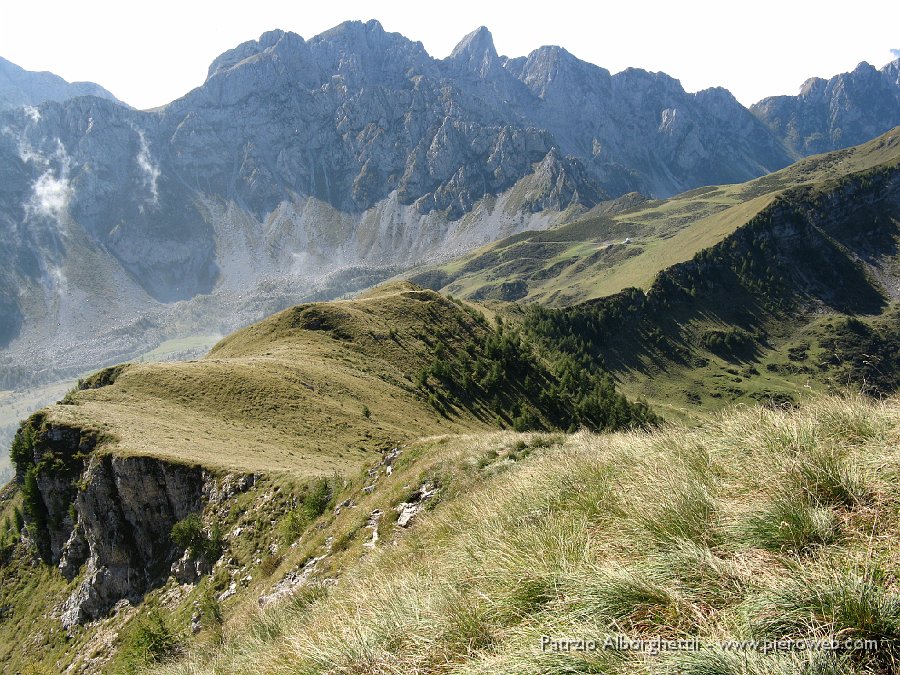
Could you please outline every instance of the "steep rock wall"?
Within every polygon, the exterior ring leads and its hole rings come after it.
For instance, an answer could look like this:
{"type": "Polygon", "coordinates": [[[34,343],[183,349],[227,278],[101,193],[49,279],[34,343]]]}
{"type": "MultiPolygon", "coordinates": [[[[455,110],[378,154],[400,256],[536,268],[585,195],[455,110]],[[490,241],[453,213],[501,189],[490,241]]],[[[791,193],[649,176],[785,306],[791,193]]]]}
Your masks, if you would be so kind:
{"type": "Polygon", "coordinates": [[[17,477],[27,495],[27,520],[37,548],[45,563],[58,566],[66,578],[81,580],[63,607],[62,620],[66,628],[104,616],[121,599],[136,601],[167,578],[173,562],[183,553],[171,540],[172,527],[187,516],[201,511],[213,477],[198,466],[182,465],[154,458],[118,456],[96,450],[99,440],[97,432],[50,424],[38,416],[27,421],[18,432],[17,477]]]}

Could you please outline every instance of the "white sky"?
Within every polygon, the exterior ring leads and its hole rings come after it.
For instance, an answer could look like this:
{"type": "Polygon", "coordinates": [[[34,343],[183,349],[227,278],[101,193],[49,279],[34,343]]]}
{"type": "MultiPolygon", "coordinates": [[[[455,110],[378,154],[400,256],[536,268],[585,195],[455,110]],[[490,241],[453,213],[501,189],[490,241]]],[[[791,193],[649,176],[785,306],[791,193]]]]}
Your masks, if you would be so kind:
{"type": "Polygon", "coordinates": [[[167,103],[202,83],[209,63],[220,53],[275,27],[296,32],[307,39],[347,19],[378,19],[386,29],[422,42],[433,57],[446,57],[462,36],[482,24],[491,30],[499,54],[520,56],[543,44],[559,44],[580,58],[616,72],[630,66],[665,72],[679,79],[688,91],[719,85],[728,88],[746,106],[767,95],[794,94],[807,76],[829,76],[852,69],[862,60],[880,67],[892,59],[891,48],[900,48],[900,0],[806,1],[784,0],[708,1],[593,0],[496,3],[456,0],[438,3],[399,1],[276,2],[271,0],[220,0],[216,2],[157,0],[153,2],[48,0],[43,2],[5,2],[0,14],[0,55],[29,70],[49,70],[71,81],[94,80],[131,105],[144,109],[167,103]]]}

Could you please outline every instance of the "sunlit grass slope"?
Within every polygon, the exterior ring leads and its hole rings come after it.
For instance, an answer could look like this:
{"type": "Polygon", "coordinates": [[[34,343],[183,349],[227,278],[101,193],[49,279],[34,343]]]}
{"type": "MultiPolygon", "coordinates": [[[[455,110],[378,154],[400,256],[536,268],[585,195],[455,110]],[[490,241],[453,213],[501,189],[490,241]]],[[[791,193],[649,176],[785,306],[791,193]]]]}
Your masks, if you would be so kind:
{"type": "Polygon", "coordinates": [[[302,587],[294,601],[229,619],[222,647],[198,647],[185,659],[159,668],[164,674],[384,673],[894,673],[900,661],[900,456],[900,403],[828,397],[799,410],[737,409],[694,431],[675,426],[658,432],[546,437],[488,434],[450,438],[419,451],[415,462],[441,466],[443,499],[411,530],[344,571],[337,585],[302,587]],[[647,640],[697,638],[704,648],[653,655],[610,649],[585,652],[542,649],[542,637],[598,640],[618,635],[647,640]],[[831,638],[876,640],[877,650],[789,651],[728,650],[719,644],[730,640],[768,641],[831,638]]]}
{"type": "Polygon", "coordinates": [[[104,451],[162,458],[217,469],[253,472],[289,472],[304,476],[343,473],[406,440],[430,434],[507,427],[518,429],[625,428],[653,423],[655,416],[642,404],[632,404],[616,393],[611,381],[598,369],[583,369],[572,375],[571,363],[555,363],[551,351],[540,355],[514,330],[475,307],[399,281],[374,290],[354,300],[302,305],[285,311],[220,341],[201,361],[117,365],[86,378],[58,404],[36,414],[25,425],[40,438],[53,425],[84,430],[98,438],[104,451]]]}
{"type": "Polygon", "coordinates": [[[413,381],[418,370],[430,363],[433,343],[443,340],[451,345],[492,330],[464,308],[433,292],[418,290],[407,284],[392,284],[353,301],[305,305],[290,309],[224,339],[199,361],[124,365],[90,378],[63,404],[46,409],[48,422],[97,429],[107,440],[105,447],[116,452],[156,456],[213,467],[251,471],[288,471],[304,474],[328,474],[357,466],[372,454],[412,436],[446,431],[484,428],[495,422],[464,413],[445,417],[429,404],[413,381]]]}

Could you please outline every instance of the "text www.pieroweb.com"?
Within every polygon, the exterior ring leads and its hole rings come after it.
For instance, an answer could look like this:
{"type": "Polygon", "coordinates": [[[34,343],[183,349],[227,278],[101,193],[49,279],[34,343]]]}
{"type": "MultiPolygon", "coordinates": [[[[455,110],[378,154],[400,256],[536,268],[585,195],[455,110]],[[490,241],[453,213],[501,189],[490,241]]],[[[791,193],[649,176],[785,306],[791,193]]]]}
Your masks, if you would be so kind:
{"type": "Polygon", "coordinates": [[[600,639],[594,638],[559,637],[543,635],[540,641],[541,652],[572,652],[623,651],[654,655],[668,652],[687,651],[697,651],[715,649],[726,651],[753,651],[763,653],[817,651],[838,651],[859,650],[870,651],[878,649],[878,640],[867,638],[847,638],[756,640],[745,640],[703,641],[695,638],[685,639],[637,639],[621,635],[609,636],[600,639]]]}

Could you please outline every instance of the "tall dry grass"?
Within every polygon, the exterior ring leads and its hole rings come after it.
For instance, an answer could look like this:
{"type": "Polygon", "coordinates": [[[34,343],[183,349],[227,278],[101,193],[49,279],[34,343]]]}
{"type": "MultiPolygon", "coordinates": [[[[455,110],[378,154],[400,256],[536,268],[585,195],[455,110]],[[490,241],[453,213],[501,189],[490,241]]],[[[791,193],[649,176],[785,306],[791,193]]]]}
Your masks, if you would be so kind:
{"type": "Polygon", "coordinates": [[[540,447],[516,462],[495,451],[513,437],[508,434],[461,437],[441,450],[460,461],[458,479],[467,488],[429,513],[408,533],[345,570],[339,583],[315,601],[281,605],[248,621],[262,628],[232,635],[219,650],[197,653],[160,671],[168,674],[359,673],[896,673],[900,659],[900,593],[896,576],[900,562],[900,404],[847,397],[824,399],[799,410],[741,409],[728,412],[702,429],[668,428],[654,433],[574,434],[555,447],[540,447]],[[647,639],[698,639],[708,648],[653,655],[604,649],[586,652],[542,650],[542,637],[602,639],[616,635],[647,639]],[[832,637],[877,639],[879,649],[823,652],[728,650],[721,641],[832,637]]]}

